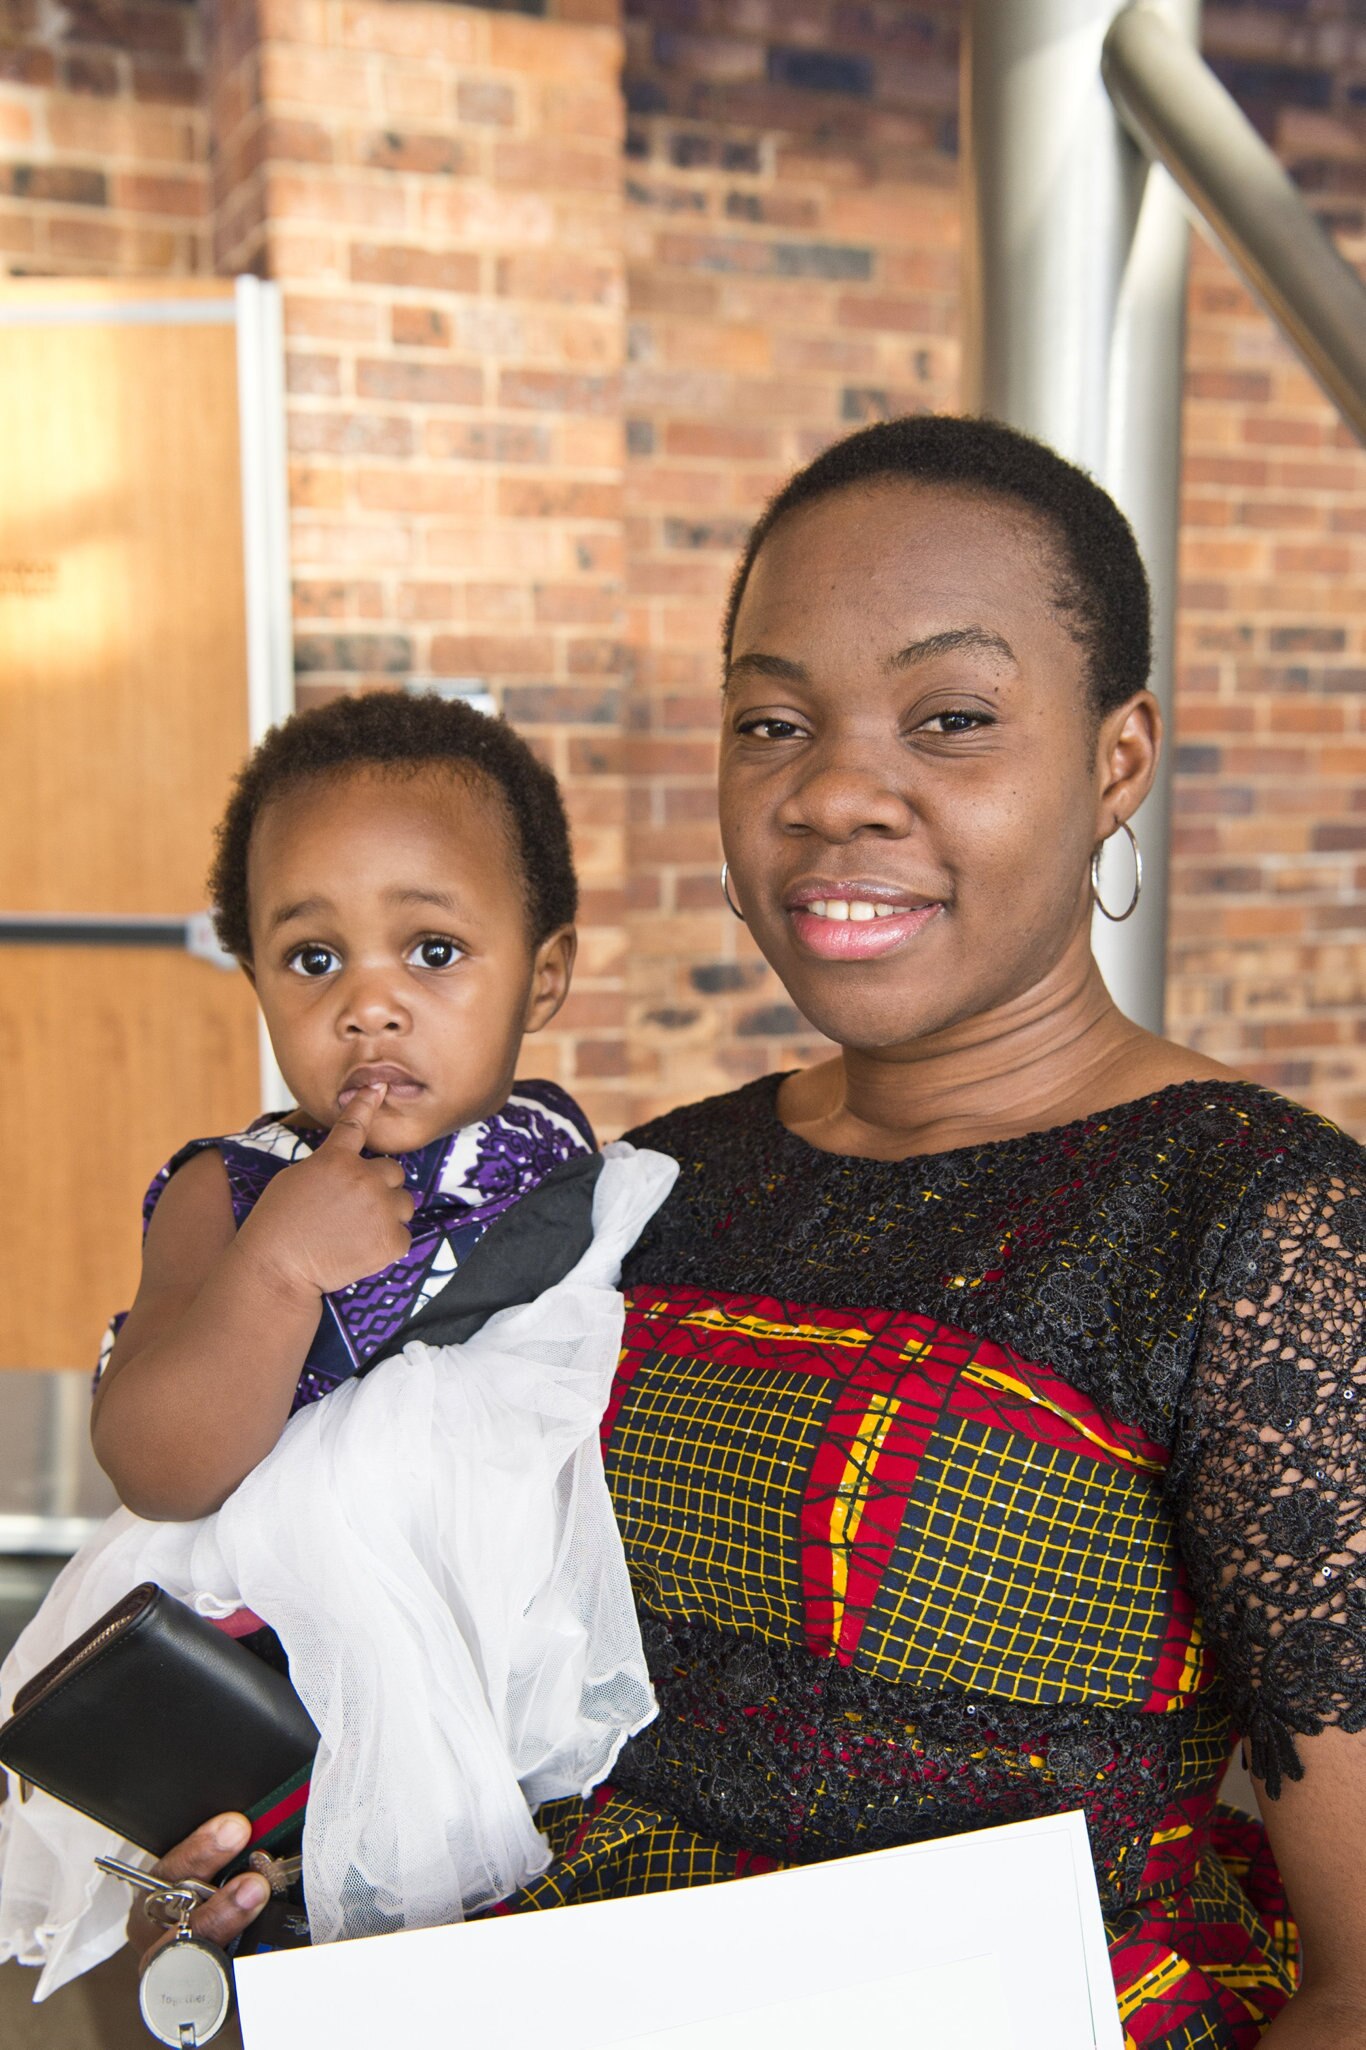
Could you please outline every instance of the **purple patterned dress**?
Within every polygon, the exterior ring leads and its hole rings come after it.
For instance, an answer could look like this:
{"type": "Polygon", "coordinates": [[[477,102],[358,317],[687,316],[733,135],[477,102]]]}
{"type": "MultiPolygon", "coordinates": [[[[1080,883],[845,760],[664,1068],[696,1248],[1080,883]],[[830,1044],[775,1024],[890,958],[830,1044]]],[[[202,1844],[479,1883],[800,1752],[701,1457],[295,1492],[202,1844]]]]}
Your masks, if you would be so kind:
{"type": "MultiPolygon", "coordinates": [[[[393,1341],[414,1316],[436,1298],[492,1224],[565,1162],[595,1152],[595,1138],[582,1110],[567,1093],[548,1081],[519,1082],[500,1111],[399,1158],[415,1205],[410,1250],[395,1264],[323,1297],[323,1312],[298,1381],[293,1407],[297,1411],[393,1348],[393,1341]]],[[[286,1167],[308,1156],[326,1135],[320,1130],[296,1129],[277,1115],[264,1115],[237,1134],[191,1141],[155,1176],[143,1204],[143,1233],[169,1180],[195,1153],[217,1149],[227,1174],[235,1223],[239,1228],[270,1181],[286,1167]]],[[[97,1374],[102,1371],[124,1317],[119,1315],[108,1328],[97,1374]]]]}

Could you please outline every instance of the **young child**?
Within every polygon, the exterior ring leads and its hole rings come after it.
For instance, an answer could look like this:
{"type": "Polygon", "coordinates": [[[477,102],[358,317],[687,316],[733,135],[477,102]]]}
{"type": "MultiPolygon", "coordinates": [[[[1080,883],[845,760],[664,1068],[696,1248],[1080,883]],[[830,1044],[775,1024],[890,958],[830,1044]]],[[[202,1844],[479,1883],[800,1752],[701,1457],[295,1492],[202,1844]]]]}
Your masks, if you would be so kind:
{"type": "Polygon", "coordinates": [[[99,1373],[93,1420],[94,1448],[124,1503],[144,1517],[194,1519],[216,1508],[275,1443],[290,1413],[389,1350],[417,1311],[438,1300],[490,1222],[564,1164],[595,1152],[587,1119],[564,1093],[546,1082],[512,1090],[523,1037],[546,1026],[564,1003],[574,963],[577,890],[563,805],[554,779],[510,727],[456,702],[379,691],[297,716],[267,738],[239,779],[223,822],[210,884],[221,941],[253,983],[278,1064],[299,1109],[224,1139],[191,1142],[156,1179],[148,1196],[142,1284],[99,1373]]]}
{"type": "MultiPolygon", "coordinates": [[[[0,1713],[27,1679],[134,1585],[150,1579],[213,1615],[274,1628],[321,1739],[309,1797],[305,1874],[315,1939],[448,1920],[502,1896],[548,1862],[529,1811],[554,1793],[587,1791],[654,1709],[595,1437],[621,1337],[620,1259],[673,1181],[675,1163],[620,1147],[597,1154],[584,1113],[554,1084],[513,1082],[523,1038],[552,1020],[567,996],[575,952],[576,882],[556,780],[506,724],[437,698],[376,692],[296,716],[267,737],[239,778],[220,830],[211,884],[220,936],[250,979],[295,1109],[181,1149],[148,1192],[142,1281],[101,1362],[93,1418],[94,1447],[125,1505],[66,1569],[0,1675],[0,1713]]],[[[115,1948],[127,1900],[87,1862],[112,1843],[95,1825],[41,1796],[0,1822],[0,1955],[46,1965],[39,1997],[115,1948]]]]}

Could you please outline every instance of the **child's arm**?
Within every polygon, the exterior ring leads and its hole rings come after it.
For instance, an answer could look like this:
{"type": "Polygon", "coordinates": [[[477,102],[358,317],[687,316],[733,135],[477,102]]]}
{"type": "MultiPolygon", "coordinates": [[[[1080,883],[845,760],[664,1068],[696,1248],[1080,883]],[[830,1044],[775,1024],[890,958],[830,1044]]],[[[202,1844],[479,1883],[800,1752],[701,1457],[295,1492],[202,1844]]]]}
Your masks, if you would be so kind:
{"type": "Polygon", "coordinates": [[[154,1212],[146,1239],[142,1281],[96,1393],[92,1427],[94,1450],[125,1504],[146,1518],[190,1520],[213,1511],[273,1446],[288,1419],[298,1377],[321,1315],[322,1296],[400,1259],[410,1243],[405,1226],[414,1208],[396,1160],[360,1158],[369,1126],[384,1093],[381,1084],[357,1095],[317,1151],[274,1177],[239,1231],[235,1231],[224,1170],[217,1154],[198,1154],[170,1181],[154,1212]]]}

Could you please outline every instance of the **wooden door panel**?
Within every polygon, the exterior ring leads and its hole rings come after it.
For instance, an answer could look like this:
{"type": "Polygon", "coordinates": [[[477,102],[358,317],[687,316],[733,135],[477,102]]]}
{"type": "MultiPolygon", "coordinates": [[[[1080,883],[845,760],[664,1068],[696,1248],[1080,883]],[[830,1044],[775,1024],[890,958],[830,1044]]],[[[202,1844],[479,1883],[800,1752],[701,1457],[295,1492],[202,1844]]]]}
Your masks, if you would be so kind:
{"type": "Polygon", "coordinates": [[[254,1000],[244,978],[168,950],[24,947],[0,949],[0,1042],[6,1053],[5,1171],[0,1178],[0,1233],[5,1279],[0,1295],[0,1365],[93,1368],[104,1322],[131,1301],[138,1274],[141,1200],[151,1177],[178,1147],[193,1137],[239,1129],[260,1107],[254,1000]]]}
{"type": "MultiPolygon", "coordinates": [[[[235,345],[231,286],[30,280],[0,286],[0,912],[181,917],[203,906],[213,826],[247,746],[247,658],[235,345]],[[105,318],[127,300],[195,303],[208,320],[105,318]],[[61,301],[95,317],[34,325],[34,312],[61,301]]],[[[105,1320],[136,1287],[140,1197],[152,1172],[186,1138],[239,1127],[258,1108],[258,1047],[252,999],[243,979],[166,950],[0,945],[0,1032],[9,1102],[0,1190],[0,1367],[88,1367],[105,1320]]]]}
{"type": "Polygon", "coordinates": [[[0,505],[0,762],[4,763],[6,821],[0,833],[0,907],[16,910],[185,913],[201,906],[212,827],[247,742],[246,643],[233,327],[150,326],[7,327],[0,323],[0,437],[4,476],[0,505]]]}

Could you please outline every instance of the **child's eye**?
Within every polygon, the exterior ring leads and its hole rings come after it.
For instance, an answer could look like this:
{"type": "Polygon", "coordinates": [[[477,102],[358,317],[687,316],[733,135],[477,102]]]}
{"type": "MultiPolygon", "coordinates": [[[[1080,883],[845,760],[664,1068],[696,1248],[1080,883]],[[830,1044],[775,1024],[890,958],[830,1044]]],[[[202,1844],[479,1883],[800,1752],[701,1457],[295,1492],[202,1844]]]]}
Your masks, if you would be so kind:
{"type": "Polygon", "coordinates": [[[293,951],[286,964],[295,973],[313,979],[318,979],[331,973],[340,965],[338,956],[329,948],[316,944],[307,944],[293,951]]]}
{"type": "Polygon", "coordinates": [[[418,942],[407,957],[410,963],[433,971],[451,967],[462,955],[462,951],[455,941],[442,937],[429,937],[418,942]]]}

